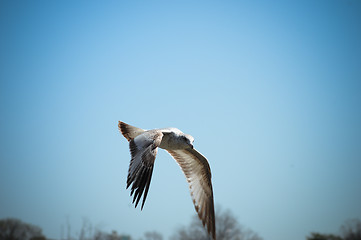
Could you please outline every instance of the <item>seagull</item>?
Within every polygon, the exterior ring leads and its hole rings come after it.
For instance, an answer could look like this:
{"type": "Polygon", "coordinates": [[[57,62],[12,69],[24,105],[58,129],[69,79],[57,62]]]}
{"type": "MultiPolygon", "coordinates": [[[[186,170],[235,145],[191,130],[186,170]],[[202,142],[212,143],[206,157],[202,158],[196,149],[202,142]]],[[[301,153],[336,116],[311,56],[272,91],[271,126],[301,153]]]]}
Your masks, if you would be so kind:
{"type": "Polygon", "coordinates": [[[143,194],[141,209],[142,210],[146,199],[150,184],[153,170],[154,163],[158,149],[158,147],[166,150],[174,158],[181,168],[188,182],[192,199],[197,213],[203,224],[206,228],[212,240],[216,240],[214,205],[211,177],[211,171],[207,159],[193,147],[194,138],[191,135],[185,134],[176,128],[165,128],[149,130],[144,130],[119,121],[118,126],[121,133],[128,140],[131,155],[131,159],[128,172],[127,183],[127,190],[132,184],[130,196],[134,194],[133,198],[133,202],[137,206],[143,194]]]}

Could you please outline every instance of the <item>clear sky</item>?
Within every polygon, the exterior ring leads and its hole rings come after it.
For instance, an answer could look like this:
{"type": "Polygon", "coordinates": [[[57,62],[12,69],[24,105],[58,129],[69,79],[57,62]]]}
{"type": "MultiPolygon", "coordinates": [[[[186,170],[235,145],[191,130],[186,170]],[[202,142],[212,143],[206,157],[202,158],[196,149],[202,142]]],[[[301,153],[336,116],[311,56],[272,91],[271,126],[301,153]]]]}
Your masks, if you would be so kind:
{"type": "Polygon", "coordinates": [[[361,1],[134,1],[4,1],[0,5],[0,218],[14,217],[40,226],[48,237],[59,238],[68,216],[74,233],[79,230],[84,216],[104,231],[116,230],[138,238],[146,231],[158,231],[168,238],[180,225],[188,225],[195,212],[183,174],[173,159],[163,150],[158,152],[149,194],[143,210],[133,208],[125,183],[130,157],[127,141],[117,130],[118,119],[142,128],[176,127],[195,137],[195,147],[208,158],[210,163],[216,204],[232,211],[241,224],[254,230],[266,240],[301,240],[312,231],[337,234],[340,225],[347,219],[361,216],[361,1]]]}

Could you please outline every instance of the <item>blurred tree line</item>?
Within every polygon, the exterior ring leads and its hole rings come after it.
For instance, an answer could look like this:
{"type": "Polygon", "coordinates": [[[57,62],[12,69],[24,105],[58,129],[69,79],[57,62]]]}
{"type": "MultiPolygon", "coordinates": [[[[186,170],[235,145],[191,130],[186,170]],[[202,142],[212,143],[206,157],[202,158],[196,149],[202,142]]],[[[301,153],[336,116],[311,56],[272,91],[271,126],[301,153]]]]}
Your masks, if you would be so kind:
{"type": "MultiPolygon", "coordinates": [[[[217,240],[263,240],[258,234],[251,230],[242,226],[228,209],[227,211],[218,210],[215,216],[216,220],[217,240]]],[[[5,219],[0,221],[0,240],[47,240],[39,227],[29,224],[28,224],[16,219],[5,219]]],[[[84,217],[80,232],[74,236],[71,231],[71,227],[67,218],[65,229],[62,230],[61,236],[61,240],[134,240],[131,236],[127,235],[119,234],[115,231],[108,233],[100,230],[93,227],[89,220],[84,217]]],[[[175,232],[170,238],[172,240],[206,240],[210,239],[207,233],[197,215],[194,215],[190,224],[179,228],[175,232]]],[[[136,240],[163,240],[163,235],[155,231],[151,232],[146,232],[143,237],[136,240]]]]}
{"type": "Polygon", "coordinates": [[[347,220],[340,228],[340,235],[328,234],[314,233],[316,232],[310,233],[312,234],[305,239],[310,240],[361,240],[361,223],[360,219],[350,219],[352,220],[347,220]]]}
{"type": "Polygon", "coordinates": [[[45,236],[42,233],[42,232],[41,228],[31,224],[25,223],[20,220],[16,219],[8,218],[9,219],[0,220],[0,240],[46,240],[45,236]]]}
{"type": "MultiPolygon", "coordinates": [[[[216,230],[217,240],[264,240],[256,232],[241,225],[229,210],[225,211],[220,210],[216,212],[216,230]]],[[[40,227],[23,222],[17,219],[8,218],[0,220],[0,240],[55,240],[53,239],[49,239],[44,236],[40,227]]],[[[83,224],[79,233],[75,236],[71,233],[69,221],[67,221],[66,234],[62,233],[61,240],[134,240],[130,235],[118,234],[115,230],[110,233],[101,231],[93,227],[91,223],[87,219],[83,219],[83,224]]],[[[310,233],[310,236],[305,237],[308,240],[361,240],[361,221],[358,219],[353,219],[345,222],[340,229],[340,235],[328,234],[323,234],[315,232],[310,233]]],[[[210,240],[210,239],[197,216],[195,215],[192,219],[191,223],[187,226],[180,227],[170,238],[170,240],[210,240]]],[[[144,236],[137,240],[163,240],[163,235],[155,231],[144,233],[144,236]]]]}

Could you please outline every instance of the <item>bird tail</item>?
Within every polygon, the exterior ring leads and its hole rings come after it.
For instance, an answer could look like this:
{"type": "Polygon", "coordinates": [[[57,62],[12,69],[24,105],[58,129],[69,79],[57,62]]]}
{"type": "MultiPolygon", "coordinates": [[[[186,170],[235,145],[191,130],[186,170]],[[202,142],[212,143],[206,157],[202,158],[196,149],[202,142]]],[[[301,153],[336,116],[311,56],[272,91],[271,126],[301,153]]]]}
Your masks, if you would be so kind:
{"type": "Polygon", "coordinates": [[[136,137],[144,132],[145,132],[145,130],[132,126],[121,121],[118,122],[118,127],[123,136],[129,141],[130,141],[136,137]]]}

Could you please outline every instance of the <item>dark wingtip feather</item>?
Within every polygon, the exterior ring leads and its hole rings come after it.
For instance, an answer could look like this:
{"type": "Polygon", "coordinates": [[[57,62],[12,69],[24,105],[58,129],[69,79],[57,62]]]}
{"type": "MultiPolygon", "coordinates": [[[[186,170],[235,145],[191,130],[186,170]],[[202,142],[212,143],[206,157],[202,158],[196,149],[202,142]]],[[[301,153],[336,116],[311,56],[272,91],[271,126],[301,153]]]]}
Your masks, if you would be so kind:
{"type": "Polygon", "coordinates": [[[143,198],[141,206],[141,210],[143,209],[147,196],[151,180],[153,169],[153,165],[152,165],[148,167],[144,166],[143,167],[138,173],[136,178],[129,181],[128,182],[128,188],[131,184],[132,185],[131,192],[130,196],[134,196],[132,201],[134,205],[135,202],[135,208],[137,207],[143,195],[143,198]]]}
{"type": "Polygon", "coordinates": [[[150,184],[152,176],[153,169],[153,165],[152,165],[149,170],[149,173],[147,178],[146,183],[144,194],[143,200],[141,208],[142,211],[143,208],[145,203],[145,199],[146,200],[149,189],[150,184]]]}

